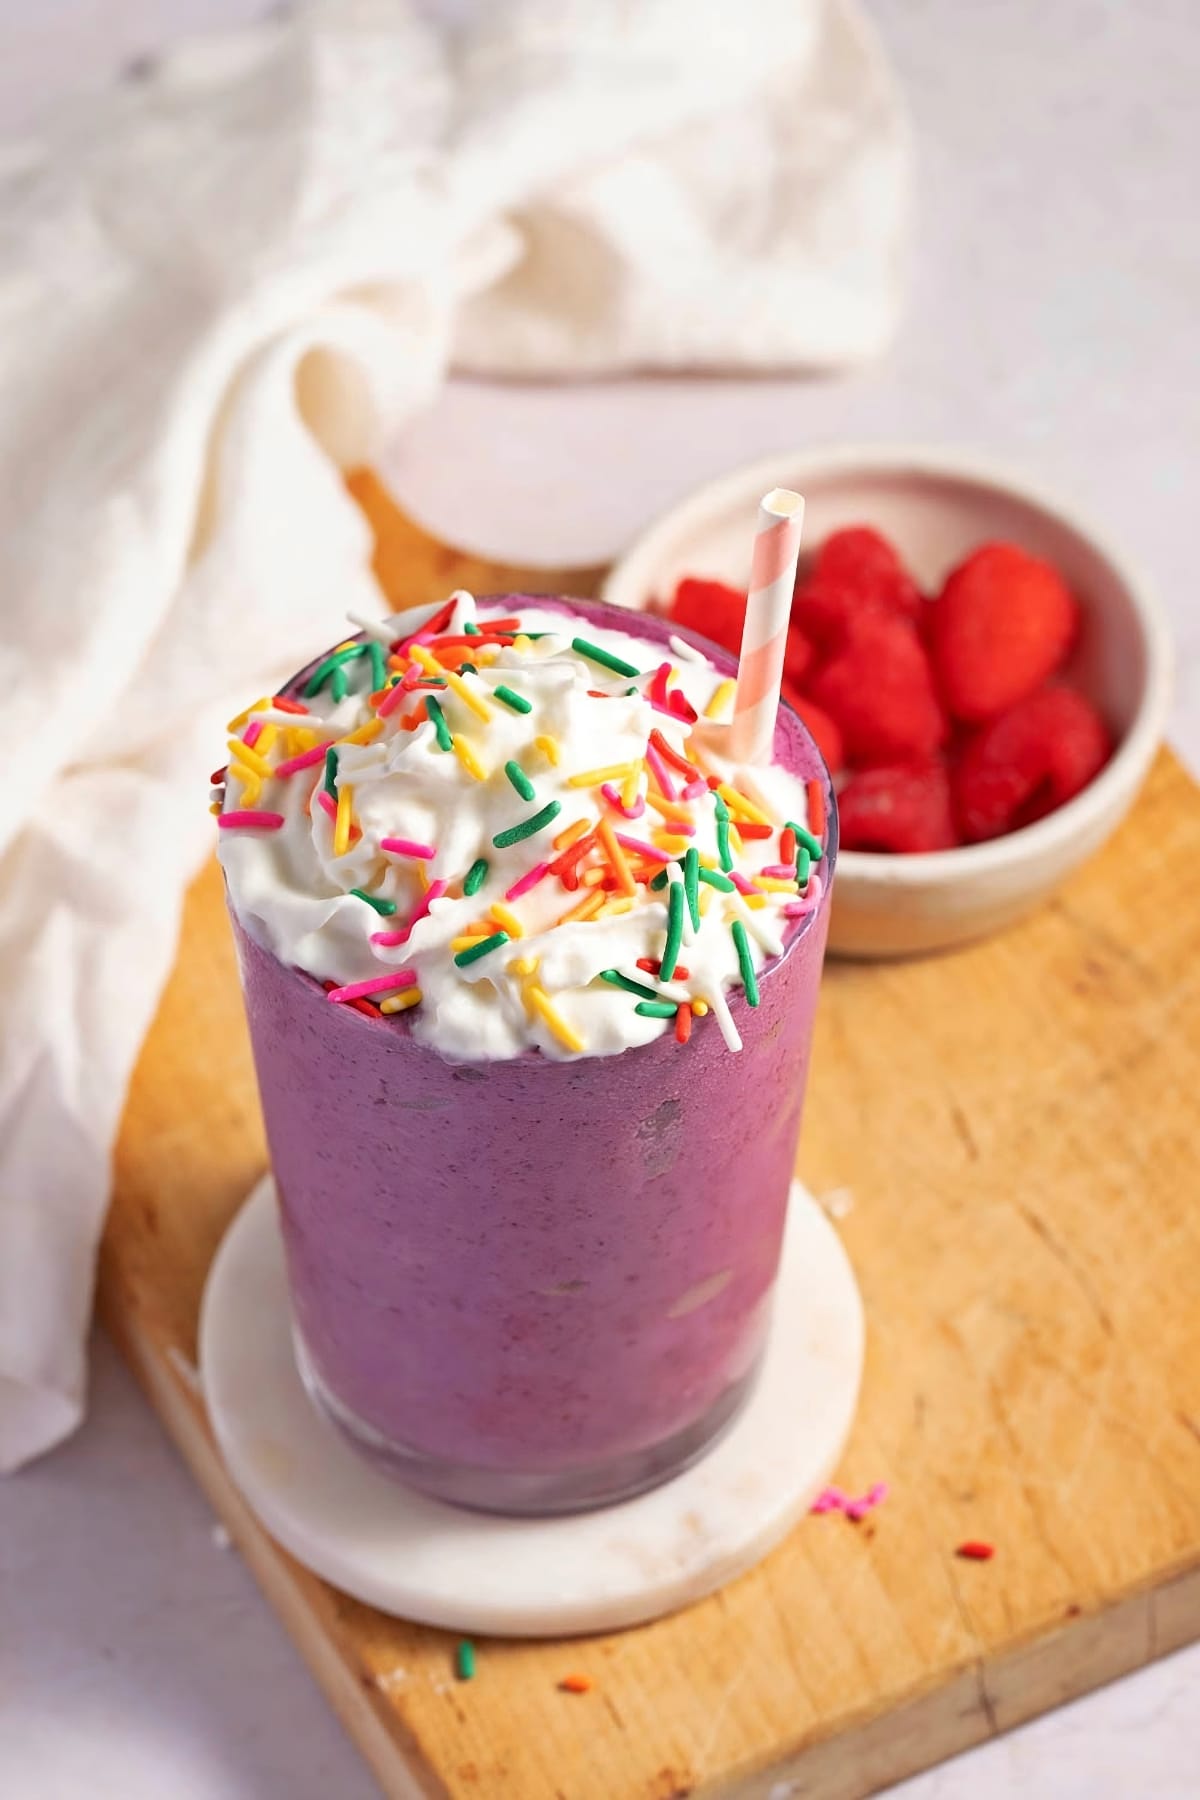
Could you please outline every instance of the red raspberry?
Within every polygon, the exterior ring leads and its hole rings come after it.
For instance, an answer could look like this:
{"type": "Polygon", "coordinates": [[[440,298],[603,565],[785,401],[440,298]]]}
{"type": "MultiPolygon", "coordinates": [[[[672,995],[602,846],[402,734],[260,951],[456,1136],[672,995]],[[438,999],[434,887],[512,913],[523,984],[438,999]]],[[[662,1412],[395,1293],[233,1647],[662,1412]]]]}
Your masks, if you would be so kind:
{"type": "Polygon", "coordinates": [[[933,608],[932,650],[943,697],[953,716],[972,723],[994,718],[1038,688],[1059,667],[1070,649],[1078,624],[1078,606],[1054,567],[1006,542],[982,545],[950,573],[933,608]]]}
{"type": "Polygon", "coordinates": [[[814,572],[814,583],[821,588],[840,588],[863,600],[876,601],[892,610],[898,610],[915,622],[922,609],[922,596],[905,568],[897,551],[878,531],[866,526],[855,526],[838,530],[825,539],[818,552],[814,572]]]}
{"type": "Polygon", "coordinates": [[[1107,761],[1112,745],[1105,725],[1091,704],[1074,690],[1050,686],[1029,696],[975,734],[964,751],[954,781],[956,814],[966,841],[987,840],[1030,823],[1065,803],[1091,781],[1107,761]]]}
{"type": "Polygon", "coordinates": [[[784,672],[787,679],[798,688],[802,685],[816,658],[816,653],[810,641],[796,625],[792,624],[789,628],[784,658],[784,672]]]}
{"type": "Polygon", "coordinates": [[[837,798],[841,849],[911,853],[934,851],[954,847],[959,841],[954,825],[947,772],[940,762],[917,765],[878,767],[854,776],[837,798]]]}
{"type": "Polygon", "coordinates": [[[878,765],[929,757],[944,741],[948,728],[935,689],[928,657],[913,627],[898,617],[880,613],[860,617],[849,640],[808,685],[812,698],[829,713],[842,732],[847,759],[851,764],[878,765]]]}
{"type": "Polygon", "coordinates": [[[831,773],[837,774],[844,765],[844,750],[842,736],[834,720],[822,708],[803,696],[785,676],[782,685],[783,695],[800,716],[831,773]]]}
{"type": "Polygon", "coordinates": [[[736,654],[739,653],[746,608],[746,593],[714,580],[686,577],[678,583],[669,610],[669,616],[675,622],[695,631],[736,654]]]}

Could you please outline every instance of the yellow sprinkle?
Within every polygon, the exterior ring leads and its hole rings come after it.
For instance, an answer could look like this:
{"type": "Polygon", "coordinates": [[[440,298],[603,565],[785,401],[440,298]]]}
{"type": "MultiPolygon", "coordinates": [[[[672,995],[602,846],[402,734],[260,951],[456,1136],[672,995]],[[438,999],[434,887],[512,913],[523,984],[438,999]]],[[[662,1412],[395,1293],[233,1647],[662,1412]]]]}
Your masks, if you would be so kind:
{"type": "Polygon", "coordinates": [[[531,983],[525,990],[527,1001],[541,1017],[557,1040],[567,1049],[576,1053],[582,1053],[585,1047],[582,1038],[562,1017],[553,1006],[549,998],[541,988],[531,983]]]}
{"type": "Polygon", "coordinates": [[[699,909],[702,916],[707,912],[714,896],[714,891],[709,885],[705,884],[701,886],[698,901],[699,909]]]}
{"type": "Polygon", "coordinates": [[[603,885],[607,873],[603,868],[593,867],[583,871],[581,878],[582,885],[593,888],[603,885]]]}
{"type": "Polygon", "coordinates": [[[416,873],[422,892],[427,892],[431,884],[430,878],[427,873],[425,865],[423,861],[417,861],[416,866],[416,873]]]}
{"type": "Polygon", "coordinates": [[[228,723],[226,727],[227,732],[232,733],[240,731],[248,722],[252,714],[257,711],[269,708],[272,703],[269,697],[263,696],[228,723]]]}
{"type": "Polygon", "coordinates": [[[632,809],[638,797],[641,777],[641,770],[634,764],[630,769],[622,788],[621,797],[623,806],[627,809],[632,809]]]}
{"type": "Polygon", "coordinates": [[[501,902],[497,902],[490,907],[491,918],[514,939],[518,939],[524,936],[524,928],[520,921],[512,910],[501,902]]]}
{"type": "Polygon", "coordinates": [[[694,815],[690,807],[671,802],[652,792],[648,791],[645,797],[648,804],[665,818],[691,824],[695,822],[694,815]]]}
{"type": "Polygon", "coordinates": [[[332,654],[337,654],[350,649],[356,647],[356,640],[352,637],[335,646],[332,654]]]}
{"type": "Polygon", "coordinates": [[[499,646],[493,645],[485,645],[477,652],[473,652],[477,666],[489,666],[495,662],[499,654],[499,646]]]}
{"type": "Polygon", "coordinates": [[[553,841],[553,848],[557,851],[562,851],[581,837],[590,828],[587,819],[580,819],[558,834],[553,841]]]}
{"type": "Polygon", "coordinates": [[[691,1007],[694,1015],[700,1017],[707,1015],[709,1008],[708,1003],[702,999],[694,998],[691,1002],[691,1007]]]}
{"type": "Polygon", "coordinates": [[[445,667],[424,646],[412,645],[411,654],[426,672],[443,677],[449,686],[480,719],[486,722],[492,717],[491,707],[475,692],[461,676],[445,667]]]}
{"type": "Polygon", "coordinates": [[[523,978],[536,975],[540,966],[540,958],[526,956],[512,958],[506,966],[506,971],[523,978]]]}
{"type": "Polygon", "coordinates": [[[214,801],[210,803],[209,812],[215,816],[219,816],[223,810],[222,803],[214,801]]]}
{"type": "Polygon", "coordinates": [[[380,1004],[380,1012],[387,1014],[394,1014],[407,1010],[421,1002],[423,997],[421,990],[416,987],[410,987],[386,998],[380,1004]]]}
{"type": "Polygon", "coordinates": [[[613,765],[577,774],[567,778],[567,786],[574,788],[585,788],[597,786],[606,782],[623,782],[632,768],[638,768],[636,764],[613,765]]]}
{"type": "Polygon", "coordinates": [[[754,910],[760,910],[767,905],[767,896],[759,894],[742,895],[746,906],[754,910]]]}
{"type": "Polygon", "coordinates": [[[758,874],[751,877],[753,883],[756,888],[764,892],[790,893],[794,896],[796,892],[796,885],[794,880],[790,880],[758,874]]]}
{"type": "Polygon", "coordinates": [[[566,913],[560,921],[560,924],[573,921],[585,922],[593,918],[605,902],[604,890],[593,889],[582,902],[566,913]]]}
{"type": "Polygon", "coordinates": [[[746,819],[759,824],[772,825],[773,821],[769,816],[744,794],[726,783],[721,783],[717,790],[732,811],[737,811],[746,819]]]}
{"type": "Polygon", "coordinates": [[[733,848],[739,852],[743,852],[745,847],[745,843],[736,825],[731,820],[730,829],[730,840],[733,848]]]}
{"type": "Polygon", "coordinates": [[[288,727],[285,733],[285,740],[288,756],[293,757],[314,747],[317,741],[317,735],[314,730],[304,727],[288,727]]]}
{"type": "Polygon", "coordinates": [[[279,726],[272,723],[266,723],[262,728],[256,740],[254,748],[259,754],[264,756],[272,749],[279,734],[279,726]]]}
{"type": "Polygon", "coordinates": [[[514,637],[511,648],[523,653],[530,651],[533,647],[533,640],[523,633],[519,633],[514,637]]]}
{"type": "Polygon", "coordinates": [[[718,865],[717,859],[709,853],[703,852],[698,852],[698,859],[700,866],[710,869],[716,869],[718,865]]]}
{"type": "Polygon", "coordinates": [[[348,784],[338,783],[337,809],[333,832],[332,849],[334,856],[343,856],[349,847],[349,840],[353,791],[348,784]]]}
{"type": "Polygon", "coordinates": [[[378,737],[383,730],[385,721],[379,718],[375,718],[361,725],[341,739],[340,743],[363,745],[368,744],[378,737]]]}
{"type": "Polygon", "coordinates": [[[673,856],[685,852],[691,842],[688,838],[670,833],[662,830],[658,830],[651,833],[651,841],[656,847],[664,850],[673,856]]]}
{"type": "Polygon", "coordinates": [[[620,896],[605,903],[596,915],[597,918],[626,913],[632,910],[635,904],[635,900],[627,896],[620,896]]]}
{"type": "Polygon", "coordinates": [[[544,734],[537,736],[534,740],[535,747],[540,750],[552,767],[558,767],[560,760],[561,750],[557,740],[553,735],[544,734]]]}
{"type": "Polygon", "coordinates": [[[240,798],[241,807],[250,808],[256,805],[261,796],[261,779],[257,774],[234,761],[230,766],[230,773],[244,785],[240,798]]]}
{"type": "Polygon", "coordinates": [[[492,934],[490,930],[470,930],[450,941],[450,948],[454,955],[483,940],[492,934]]]}
{"type": "Polygon", "coordinates": [[[704,717],[710,720],[716,720],[724,710],[736,691],[736,682],[730,677],[718,684],[705,710],[704,717]]]}
{"type": "Polygon", "coordinates": [[[487,776],[468,743],[457,734],[451,734],[452,747],[461,764],[474,779],[481,782],[486,781],[487,776]]]}
{"type": "Polygon", "coordinates": [[[257,750],[248,746],[239,738],[229,738],[227,745],[229,752],[236,760],[244,763],[260,777],[270,776],[271,771],[269,763],[257,750]]]}

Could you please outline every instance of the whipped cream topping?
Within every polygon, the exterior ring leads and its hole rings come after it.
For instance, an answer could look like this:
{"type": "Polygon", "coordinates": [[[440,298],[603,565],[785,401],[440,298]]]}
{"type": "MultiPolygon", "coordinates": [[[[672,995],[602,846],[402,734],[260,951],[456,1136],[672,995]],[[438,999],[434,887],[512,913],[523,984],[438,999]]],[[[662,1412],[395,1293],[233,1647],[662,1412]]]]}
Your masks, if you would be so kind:
{"type": "Polygon", "coordinates": [[[233,907],[245,930],[283,962],[399,1018],[393,1022],[450,1059],[510,1058],[533,1048],[554,1059],[615,1054],[674,1030],[719,1029],[732,1050],[741,1046],[726,995],[737,986],[756,1000],[756,975],[820,900],[819,844],[808,840],[805,782],[779,765],[742,769],[723,752],[733,684],[682,639],[669,650],[638,635],[592,625],[585,616],[513,597],[483,606],[461,592],[446,607],[387,619],[346,643],[281,700],[263,700],[231,725],[230,766],[218,795],[219,848],[233,907]],[[502,633],[495,620],[520,620],[502,633]]]}

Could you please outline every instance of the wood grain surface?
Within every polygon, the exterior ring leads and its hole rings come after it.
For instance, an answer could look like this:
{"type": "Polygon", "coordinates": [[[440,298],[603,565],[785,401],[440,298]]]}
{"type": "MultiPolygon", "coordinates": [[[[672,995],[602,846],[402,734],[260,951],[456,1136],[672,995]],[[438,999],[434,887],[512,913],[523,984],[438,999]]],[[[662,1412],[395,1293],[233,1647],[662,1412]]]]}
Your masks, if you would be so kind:
{"type": "MultiPolygon", "coordinates": [[[[1123,834],[1025,925],[954,956],[890,965],[831,964],[826,975],[799,1168],[816,1193],[848,1188],[854,1204],[840,1227],[863,1288],[870,1337],[861,1412],[838,1480],[855,1491],[885,1479],[889,1500],[857,1527],[836,1515],[808,1518],[759,1570],[677,1617],[619,1635],[562,1644],[481,1643],[475,1680],[457,1683],[447,1635],[387,1619],[308,1576],[255,1525],[224,1475],[207,1430],[194,1369],[196,1315],[207,1267],[224,1228],[266,1162],[251,1065],[216,866],[199,878],[187,901],[181,955],[137,1069],[116,1154],[114,1202],[100,1261],[102,1315],[387,1793],[513,1800],[663,1800],[690,1794],[764,1800],[860,1796],[1200,1636],[1200,989],[1200,795],[1165,752],[1123,834]],[[964,1562],[953,1551],[966,1538],[995,1544],[993,1561],[964,1562]],[[558,1679],[578,1670],[595,1678],[590,1694],[561,1693],[558,1679]]],[[[596,574],[499,570],[460,558],[391,512],[362,477],[357,488],[382,531],[381,578],[414,600],[455,586],[592,588],[596,574]]]]}

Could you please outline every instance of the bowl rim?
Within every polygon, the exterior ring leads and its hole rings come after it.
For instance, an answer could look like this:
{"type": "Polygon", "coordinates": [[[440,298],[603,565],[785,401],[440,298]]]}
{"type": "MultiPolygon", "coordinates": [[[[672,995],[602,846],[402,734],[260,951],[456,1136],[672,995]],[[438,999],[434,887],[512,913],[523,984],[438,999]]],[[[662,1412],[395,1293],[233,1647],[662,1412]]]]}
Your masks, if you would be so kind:
{"type": "Polygon", "coordinates": [[[1108,565],[1130,601],[1147,663],[1143,689],[1129,727],[1103,770],[1073,798],[1041,820],[993,840],[944,850],[900,855],[840,848],[839,870],[843,885],[849,876],[899,887],[978,877],[1039,860],[1066,845],[1091,818],[1118,804],[1122,795],[1142,778],[1164,736],[1172,692],[1173,646],[1165,612],[1143,571],[1076,507],[1000,462],[965,451],[886,441],[777,452],[726,471],[657,515],[613,564],[598,597],[615,605],[632,605],[620,597],[623,590],[649,591],[646,568],[664,535],[678,533],[706,517],[734,491],[776,484],[782,473],[802,489],[804,481],[842,472],[916,473],[989,487],[1066,525],[1108,565]]]}

